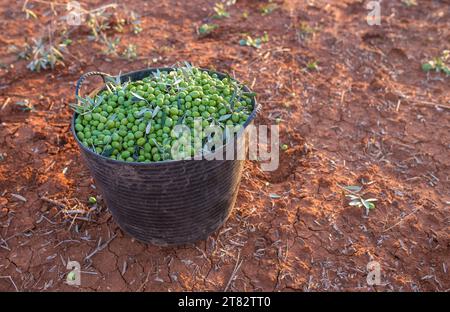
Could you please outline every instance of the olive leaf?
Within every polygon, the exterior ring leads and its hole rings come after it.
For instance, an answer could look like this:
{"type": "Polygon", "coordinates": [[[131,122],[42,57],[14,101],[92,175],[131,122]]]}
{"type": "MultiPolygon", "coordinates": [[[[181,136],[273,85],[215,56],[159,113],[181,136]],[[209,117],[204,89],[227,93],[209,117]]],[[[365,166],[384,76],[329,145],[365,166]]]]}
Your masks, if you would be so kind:
{"type": "Polygon", "coordinates": [[[349,191],[357,193],[361,191],[362,190],[362,186],[356,186],[350,185],[352,186],[343,186],[343,188],[349,191]]]}
{"type": "Polygon", "coordinates": [[[160,110],[160,107],[158,106],[156,106],[153,111],[152,114],[152,118],[153,118],[157,115],[160,110]]]}
{"type": "Polygon", "coordinates": [[[70,107],[76,112],[81,115],[83,115],[87,114],[91,112],[98,106],[102,103],[103,99],[103,95],[101,95],[95,98],[95,100],[94,100],[88,96],[84,98],[77,95],[76,94],[76,98],[80,104],[69,104],[70,107]]]}
{"type": "Polygon", "coordinates": [[[99,95],[101,96],[96,97],[95,102],[95,107],[101,104],[103,101],[104,96],[103,95],[99,95]]]}
{"type": "Polygon", "coordinates": [[[154,71],[153,73],[152,73],[154,77],[158,80],[160,80],[161,76],[161,72],[158,68],[155,73],[154,71]]]}
{"type": "Polygon", "coordinates": [[[83,107],[74,103],[69,103],[69,107],[78,114],[82,114],[80,113],[84,112],[83,107]]]}
{"type": "Polygon", "coordinates": [[[136,98],[140,100],[147,101],[146,99],[134,92],[130,91],[131,94],[136,98]]]}
{"type": "Polygon", "coordinates": [[[106,84],[107,83],[114,83],[115,81],[114,77],[112,76],[105,76],[104,80],[106,84]]]}
{"type": "Polygon", "coordinates": [[[95,105],[95,104],[94,100],[89,96],[87,96],[85,97],[85,101],[86,101],[91,105],[95,105]]]}
{"type": "Polygon", "coordinates": [[[141,109],[137,114],[138,117],[142,116],[145,112],[150,111],[152,111],[148,108],[145,107],[141,109]]]}
{"type": "Polygon", "coordinates": [[[109,83],[106,83],[105,85],[109,92],[112,93],[113,93],[113,92],[110,87],[109,83]]]}
{"type": "Polygon", "coordinates": [[[139,153],[139,147],[137,146],[135,146],[133,155],[133,159],[136,160],[138,159],[139,153]]]}
{"type": "Polygon", "coordinates": [[[121,85],[121,70],[118,75],[115,77],[115,81],[116,85],[119,85],[117,86],[121,85]]]}
{"type": "Polygon", "coordinates": [[[163,154],[165,153],[163,152],[165,152],[163,147],[153,138],[152,137],[152,141],[156,144],[155,145],[160,153],[163,154]]]}
{"type": "Polygon", "coordinates": [[[233,113],[234,109],[234,105],[235,105],[234,101],[236,97],[237,92],[237,88],[233,83],[234,90],[229,102],[230,106],[230,109],[233,113]]]}
{"type": "Polygon", "coordinates": [[[222,116],[217,120],[220,122],[228,120],[232,115],[231,114],[227,114],[222,116]]]}
{"type": "Polygon", "coordinates": [[[101,154],[102,156],[109,157],[112,155],[113,149],[111,148],[105,148],[101,154]]]}
{"type": "Polygon", "coordinates": [[[185,119],[186,115],[186,113],[184,113],[182,117],[177,120],[177,125],[184,124],[185,119]]]}
{"type": "Polygon", "coordinates": [[[164,111],[162,112],[161,121],[161,128],[164,128],[166,119],[166,112],[164,111]]]}
{"type": "Polygon", "coordinates": [[[130,85],[131,81],[131,78],[129,77],[127,78],[129,79],[122,84],[122,89],[126,89],[129,83],[130,85]]]}
{"type": "Polygon", "coordinates": [[[193,67],[192,64],[186,61],[184,61],[185,66],[190,73],[194,72],[193,71],[193,67]]]}
{"type": "Polygon", "coordinates": [[[186,80],[192,80],[193,72],[193,67],[189,62],[185,61],[184,60],[184,65],[186,66],[181,67],[181,70],[183,75],[186,80]]]}
{"type": "Polygon", "coordinates": [[[145,131],[146,134],[149,134],[151,130],[152,124],[152,120],[150,120],[147,125],[145,131]]]}

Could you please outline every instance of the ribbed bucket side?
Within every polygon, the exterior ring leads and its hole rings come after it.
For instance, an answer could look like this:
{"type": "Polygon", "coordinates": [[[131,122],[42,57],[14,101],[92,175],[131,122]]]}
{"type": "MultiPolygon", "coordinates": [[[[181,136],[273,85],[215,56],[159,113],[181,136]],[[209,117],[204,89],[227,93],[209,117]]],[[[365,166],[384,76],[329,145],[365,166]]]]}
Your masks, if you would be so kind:
{"type": "Polygon", "coordinates": [[[155,166],[133,166],[125,163],[121,164],[98,158],[83,152],[87,164],[115,220],[123,230],[139,240],[159,245],[168,245],[189,243],[204,239],[225,222],[234,204],[237,194],[243,165],[243,161],[217,160],[208,161],[204,160],[198,161],[192,160],[171,162],[155,166]]]}

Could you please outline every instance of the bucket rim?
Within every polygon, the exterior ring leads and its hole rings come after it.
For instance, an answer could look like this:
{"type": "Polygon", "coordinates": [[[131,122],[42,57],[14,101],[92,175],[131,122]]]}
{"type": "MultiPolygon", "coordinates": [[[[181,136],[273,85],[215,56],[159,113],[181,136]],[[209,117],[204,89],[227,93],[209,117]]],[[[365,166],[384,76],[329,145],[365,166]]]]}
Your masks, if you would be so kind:
{"type": "MultiPolygon", "coordinates": [[[[175,160],[173,159],[157,161],[158,162],[136,162],[138,161],[129,162],[110,158],[97,153],[88,148],[81,142],[76,134],[75,127],[75,120],[78,114],[77,112],[73,112],[71,120],[71,131],[74,138],[78,145],[84,152],[109,162],[134,166],[155,166],[164,165],[172,163],[177,163],[195,161],[199,161],[192,158],[190,159],[175,160]]],[[[255,97],[252,98],[253,109],[251,113],[245,122],[242,130],[237,134],[240,135],[244,134],[245,129],[253,122],[257,115],[260,111],[261,107],[257,102],[255,97]]],[[[131,76],[142,73],[147,72],[149,73],[157,71],[168,71],[176,69],[176,67],[152,67],[144,69],[128,72],[120,75],[121,77],[126,76],[131,76]]],[[[247,92],[252,92],[249,87],[241,83],[237,80],[224,73],[203,68],[199,68],[200,70],[209,72],[210,73],[214,73],[222,77],[229,77],[243,86],[244,90],[247,92]]],[[[233,142],[229,142],[226,144],[221,146],[221,149],[223,149],[227,146],[233,142]]],[[[209,162],[209,160],[202,158],[201,161],[205,160],[209,162]]],[[[100,91],[104,89],[103,87],[100,91]]]]}

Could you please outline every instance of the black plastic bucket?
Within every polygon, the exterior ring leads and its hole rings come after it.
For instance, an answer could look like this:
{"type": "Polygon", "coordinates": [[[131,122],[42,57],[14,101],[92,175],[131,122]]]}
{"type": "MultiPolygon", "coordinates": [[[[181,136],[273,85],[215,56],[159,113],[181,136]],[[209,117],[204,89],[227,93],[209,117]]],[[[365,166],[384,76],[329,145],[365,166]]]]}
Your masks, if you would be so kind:
{"type": "MultiPolygon", "coordinates": [[[[114,219],[123,230],[140,241],[157,245],[177,245],[196,242],[205,239],[222,225],[228,217],[235,203],[237,195],[243,167],[243,160],[170,160],[151,163],[127,162],[114,160],[95,153],[86,147],[78,140],[74,127],[77,113],[73,113],[71,129],[76,141],[81,149],[81,153],[114,219]]],[[[158,69],[152,68],[120,75],[122,81],[129,80],[133,81],[142,79],[158,69]]],[[[110,76],[99,72],[90,72],[81,76],[77,84],[76,93],[77,97],[81,85],[85,78],[93,75],[110,76]]],[[[244,125],[244,129],[251,123],[260,109],[255,101],[253,111],[244,125]]],[[[167,71],[173,68],[159,68],[160,71],[167,71]]],[[[227,75],[216,72],[221,79],[227,75]]],[[[245,133],[241,133],[245,141],[245,133]]],[[[248,88],[243,89],[248,92],[248,88]]]]}

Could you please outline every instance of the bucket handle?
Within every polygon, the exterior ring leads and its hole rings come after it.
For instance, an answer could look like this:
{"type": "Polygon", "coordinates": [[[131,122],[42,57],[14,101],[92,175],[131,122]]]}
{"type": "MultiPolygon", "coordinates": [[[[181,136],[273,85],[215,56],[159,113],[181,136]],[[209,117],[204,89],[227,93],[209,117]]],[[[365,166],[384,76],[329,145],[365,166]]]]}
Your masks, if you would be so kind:
{"type": "Polygon", "coordinates": [[[106,77],[114,77],[106,73],[95,71],[91,71],[93,72],[88,72],[80,76],[80,77],[77,82],[75,92],[76,100],[78,104],[79,94],[79,92],[84,81],[87,77],[94,76],[101,76],[103,80],[104,83],[106,83],[106,77]]]}

